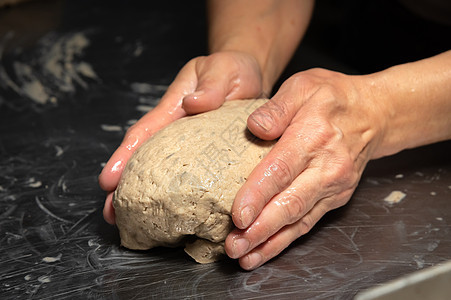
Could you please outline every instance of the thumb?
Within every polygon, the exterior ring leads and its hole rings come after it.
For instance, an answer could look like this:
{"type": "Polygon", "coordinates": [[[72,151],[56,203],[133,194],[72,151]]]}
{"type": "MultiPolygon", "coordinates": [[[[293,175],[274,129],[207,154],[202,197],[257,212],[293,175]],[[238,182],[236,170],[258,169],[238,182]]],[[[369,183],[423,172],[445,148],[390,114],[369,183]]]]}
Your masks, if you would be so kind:
{"type": "Polygon", "coordinates": [[[227,97],[234,88],[233,80],[229,76],[225,76],[222,74],[218,74],[218,71],[212,70],[204,74],[198,79],[198,83],[196,89],[193,93],[186,95],[183,99],[182,107],[187,114],[195,114],[216,109],[222,105],[227,98],[227,97]]]}
{"type": "Polygon", "coordinates": [[[182,107],[187,114],[195,114],[219,108],[226,100],[242,99],[256,97],[260,95],[262,91],[260,74],[256,71],[257,67],[253,65],[254,63],[247,62],[242,58],[235,57],[230,54],[217,53],[209,56],[203,64],[199,66],[197,85],[194,92],[186,95],[183,99],[182,107]]]}

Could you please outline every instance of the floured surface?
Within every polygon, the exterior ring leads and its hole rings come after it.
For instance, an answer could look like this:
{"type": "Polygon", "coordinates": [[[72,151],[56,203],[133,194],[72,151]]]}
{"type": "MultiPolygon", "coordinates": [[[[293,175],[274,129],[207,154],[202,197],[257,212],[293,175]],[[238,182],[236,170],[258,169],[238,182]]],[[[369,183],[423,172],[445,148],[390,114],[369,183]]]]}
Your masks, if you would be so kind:
{"type": "MultiPolygon", "coordinates": [[[[75,93],[78,86],[87,91],[90,82],[95,81],[99,79],[91,64],[85,60],[85,51],[91,43],[85,32],[72,32],[63,35],[55,33],[50,33],[41,38],[35,51],[28,53],[21,53],[19,50],[15,55],[10,67],[7,68],[0,63],[0,86],[13,91],[19,95],[41,105],[49,103],[58,104],[58,99],[66,95],[71,95],[75,93]]],[[[0,43],[0,62],[3,58],[3,54],[6,43],[13,38],[14,34],[10,32],[3,38],[4,44],[0,43]]]]}
{"type": "MultiPolygon", "coordinates": [[[[218,110],[178,120],[159,132],[139,148],[127,164],[114,197],[114,205],[116,213],[116,220],[120,233],[122,246],[133,249],[147,249],[159,246],[178,246],[197,238],[216,243],[222,243],[233,227],[230,212],[235,195],[253,169],[269,151],[276,142],[259,140],[247,130],[246,123],[248,115],[267,100],[228,101],[218,110]]],[[[188,253],[198,261],[203,262],[202,256],[212,249],[207,247],[203,254],[191,247],[188,253]]]]}

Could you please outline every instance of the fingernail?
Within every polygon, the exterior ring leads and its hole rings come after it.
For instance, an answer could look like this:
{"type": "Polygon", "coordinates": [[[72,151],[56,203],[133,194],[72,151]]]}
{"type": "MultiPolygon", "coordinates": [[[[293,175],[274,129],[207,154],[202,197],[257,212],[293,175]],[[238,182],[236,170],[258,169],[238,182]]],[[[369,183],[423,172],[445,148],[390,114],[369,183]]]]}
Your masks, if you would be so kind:
{"type": "Polygon", "coordinates": [[[245,254],[246,254],[249,248],[250,244],[248,240],[244,238],[239,238],[233,241],[233,250],[234,258],[236,258],[240,257],[245,254]]]}
{"type": "Polygon", "coordinates": [[[251,117],[256,124],[260,127],[266,131],[270,131],[272,129],[273,125],[273,120],[271,116],[267,114],[259,113],[255,113],[251,115],[251,117]]]}
{"type": "Polygon", "coordinates": [[[245,263],[245,268],[249,270],[254,269],[261,265],[263,260],[263,259],[260,253],[254,252],[255,253],[251,253],[244,257],[245,263]]]}
{"type": "Polygon", "coordinates": [[[255,214],[253,209],[251,207],[247,206],[246,206],[241,210],[240,215],[240,220],[243,227],[244,228],[248,227],[253,221],[254,219],[255,214]]]}

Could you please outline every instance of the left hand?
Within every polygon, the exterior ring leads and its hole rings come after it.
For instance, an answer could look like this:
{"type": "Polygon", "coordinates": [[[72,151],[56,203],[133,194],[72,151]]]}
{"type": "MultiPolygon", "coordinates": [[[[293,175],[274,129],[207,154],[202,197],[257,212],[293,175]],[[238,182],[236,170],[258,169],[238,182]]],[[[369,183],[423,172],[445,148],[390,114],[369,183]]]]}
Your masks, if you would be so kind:
{"type": "Polygon", "coordinates": [[[261,97],[266,92],[263,86],[261,70],[255,58],[247,53],[235,51],[224,51],[205,56],[196,57],[189,61],[180,71],[166,92],[157,106],[145,115],[128,130],[121,144],[106,164],[99,177],[99,183],[102,189],[108,192],[103,211],[105,220],[111,224],[115,224],[115,214],[113,204],[113,194],[119,182],[123,170],[127,162],[138,147],[155,133],[176,120],[189,115],[207,111],[218,108],[227,100],[261,97]]]}
{"type": "Polygon", "coordinates": [[[285,82],[275,96],[267,103],[252,113],[248,119],[248,127],[253,134],[262,139],[269,140],[280,138],[270,153],[258,164],[237,194],[232,209],[232,216],[237,229],[230,233],[226,240],[225,246],[227,254],[233,258],[239,258],[240,267],[248,270],[256,268],[277,255],[292,242],[309,231],[326,212],[344,205],[351,197],[360,179],[362,173],[384,132],[387,118],[383,105],[370,92],[364,76],[350,76],[322,69],[313,69],[295,74],[285,82]]]}

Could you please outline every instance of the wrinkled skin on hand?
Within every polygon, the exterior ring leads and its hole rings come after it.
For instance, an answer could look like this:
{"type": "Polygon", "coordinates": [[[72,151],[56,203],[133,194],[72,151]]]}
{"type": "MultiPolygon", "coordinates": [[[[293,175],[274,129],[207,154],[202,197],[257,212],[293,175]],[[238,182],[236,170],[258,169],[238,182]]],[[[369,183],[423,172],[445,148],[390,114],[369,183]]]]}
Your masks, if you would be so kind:
{"type": "Polygon", "coordinates": [[[115,220],[114,209],[112,203],[112,195],[117,186],[124,167],[134,151],[146,140],[156,132],[174,121],[187,115],[208,111],[220,107],[225,100],[261,97],[264,94],[260,67],[254,57],[245,53],[229,51],[230,52],[220,52],[207,56],[194,58],[185,65],[180,71],[157,106],[145,115],[128,130],[121,144],[106,164],[99,177],[99,183],[102,189],[108,192],[104,208],[104,218],[109,224],[114,224],[115,220]]]}
{"type": "Polygon", "coordinates": [[[271,100],[251,114],[248,120],[248,128],[258,137],[269,140],[281,137],[272,150],[253,171],[237,194],[232,211],[233,221],[238,228],[228,235],[225,246],[227,254],[233,258],[238,258],[241,266],[248,270],[256,268],[278,254],[292,242],[309,231],[326,212],[344,205],[351,197],[384,129],[386,114],[376,101],[372,100],[362,76],[349,76],[321,69],[314,69],[296,74],[287,80],[271,100]]]}

